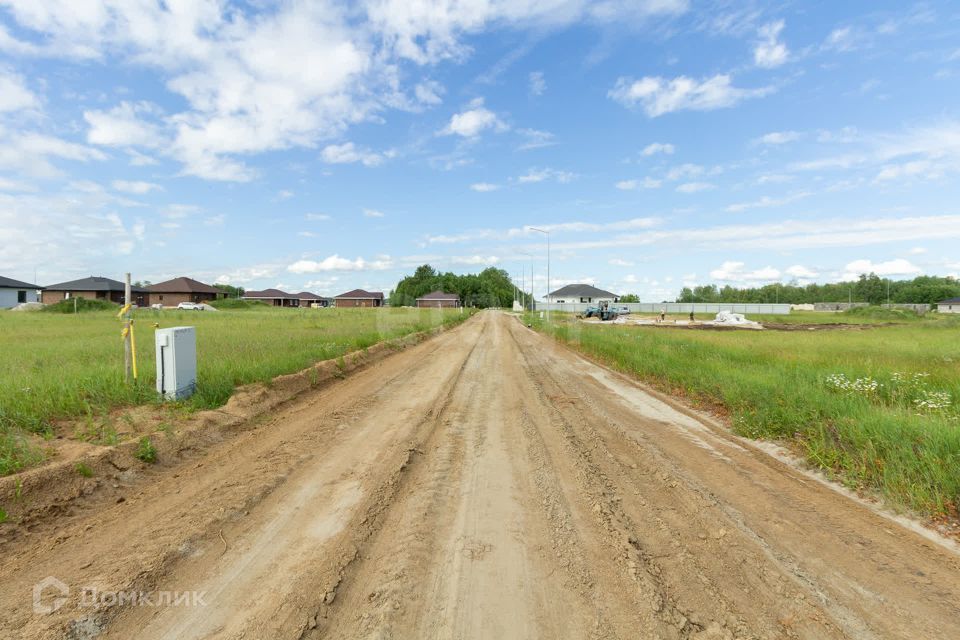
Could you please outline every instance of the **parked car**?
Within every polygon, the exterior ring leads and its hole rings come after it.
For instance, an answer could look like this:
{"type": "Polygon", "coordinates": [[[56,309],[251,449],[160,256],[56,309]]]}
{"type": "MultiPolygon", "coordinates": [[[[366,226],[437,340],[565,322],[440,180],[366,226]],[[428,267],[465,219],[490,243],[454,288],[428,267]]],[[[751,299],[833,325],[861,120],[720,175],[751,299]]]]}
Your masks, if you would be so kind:
{"type": "Polygon", "coordinates": [[[177,305],[177,309],[182,310],[190,310],[203,311],[203,305],[197,303],[191,302],[182,302],[177,305]]]}

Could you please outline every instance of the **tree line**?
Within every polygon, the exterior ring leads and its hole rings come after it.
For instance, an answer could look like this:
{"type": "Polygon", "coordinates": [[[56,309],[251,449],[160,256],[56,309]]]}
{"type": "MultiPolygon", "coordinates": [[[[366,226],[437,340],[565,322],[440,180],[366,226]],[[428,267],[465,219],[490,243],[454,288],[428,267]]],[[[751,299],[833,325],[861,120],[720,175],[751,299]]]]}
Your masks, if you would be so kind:
{"type": "Polygon", "coordinates": [[[427,263],[417,268],[413,274],[402,279],[389,295],[389,305],[394,306],[414,306],[417,298],[437,290],[458,295],[464,306],[484,308],[493,307],[510,307],[516,295],[525,304],[529,304],[529,295],[517,291],[506,270],[490,267],[477,274],[458,275],[451,272],[440,273],[427,263]]]}
{"type": "Polygon", "coordinates": [[[784,284],[769,284],[758,287],[737,288],[730,286],[705,285],[693,287],[683,287],[676,302],[719,302],[812,304],[818,302],[864,302],[876,305],[886,303],[889,297],[890,303],[931,304],[947,299],[960,296],[960,281],[952,277],[919,276],[911,280],[893,280],[872,273],[860,275],[857,280],[836,283],[799,285],[795,282],[784,284]]]}

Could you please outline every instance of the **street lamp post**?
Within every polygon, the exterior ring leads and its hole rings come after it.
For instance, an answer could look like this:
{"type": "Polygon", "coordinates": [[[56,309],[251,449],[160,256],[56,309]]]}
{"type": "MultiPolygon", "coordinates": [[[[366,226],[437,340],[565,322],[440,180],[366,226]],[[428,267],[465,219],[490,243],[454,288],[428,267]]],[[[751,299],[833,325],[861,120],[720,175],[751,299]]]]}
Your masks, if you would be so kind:
{"type": "Polygon", "coordinates": [[[522,255],[529,257],[531,261],[530,282],[531,289],[530,292],[530,308],[531,312],[534,311],[533,306],[534,297],[533,293],[534,287],[534,283],[533,262],[534,258],[531,254],[523,252],[518,252],[522,255]]]}
{"type": "Polygon", "coordinates": [[[528,227],[532,230],[542,233],[546,236],[547,244],[547,299],[547,307],[546,318],[548,325],[550,322],[550,303],[549,298],[551,285],[550,272],[550,234],[548,230],[546,230],[534,227],[528,227]]]}

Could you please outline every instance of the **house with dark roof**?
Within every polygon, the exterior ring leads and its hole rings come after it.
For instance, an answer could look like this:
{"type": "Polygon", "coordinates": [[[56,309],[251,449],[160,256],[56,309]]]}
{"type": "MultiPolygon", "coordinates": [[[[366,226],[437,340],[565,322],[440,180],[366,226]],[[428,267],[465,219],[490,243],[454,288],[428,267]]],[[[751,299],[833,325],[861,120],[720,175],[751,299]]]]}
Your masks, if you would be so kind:
{"type": "Polygon", "coordinates": [[[597,288],[587,284],[569,284],[546,295],[546,303],[564,304],[565,303],[584,303],[595,304],[602,301],[613,302],[619,301],[619,295],[603,290],[597,288]]]}
{"type": "Polygon", "coordinates": [[[458,294],[452,293],[446,293],[441,290],[437,290],[416,298],[416,307],[421,308],[455,308],[460,306],[460,299],[458,294]]]}
{"type": "Polygon", "coordinates": [[[331,305],[331,299],[327,298],[305,291],[294,295],[298,297],[300,307],[327,307],[331,305]]]}
{"type": "Polygon", "coordinates": [[[282,291],[278,289],[270,288],[260,291],[247,291],[242,295],[242,299],[262,302],[273,306],[282,307],[300,307],[300,300],[298,294],[293,294],[282,291]]]}
{"type": "Polygon", "coordinates": [[[384,300],[384,294],[381,292],[370,292],[360,289],[356,289],[339,295],[334,298],[335,306],[339,308],[346,307],[379,307],[383,306],[384,300]]]}
{"type": "Polygon", "coordinates": [[[11,308],[20,304],[30,302],[40,302],[40,296],[39,292],[42,287],[13,279],[0,276],[0,308],[11,308]]]}
{"type": "MultiPolygon", "coordinates": [[[[44,288],[42,294],[42,302],[46,304],[53,304],[66,299],[79,298],[107,300],[117,304],[124,304],[125,287],[124,283],[110,278],[90,276],[82,279],[50,285],[44,288]]],[[[146,306],[149,298],[149,291],[144,287],[131,286],[132,302],[139,306],[146,306]]]]}
{"type": "Polygon", "coordinates": [[[183,302],[206,303],[224,297],[224,293],[212,286],[187,277],[180,277],[148,286],[150,304],[160,304],[167,307],[174,307],[183,302]]]}
{"type": "Polygon", "coordinates": [[[956,313],[960,314],[960,297],[955,297],[936,303],[937,311],[939,313],[956,313]]]}

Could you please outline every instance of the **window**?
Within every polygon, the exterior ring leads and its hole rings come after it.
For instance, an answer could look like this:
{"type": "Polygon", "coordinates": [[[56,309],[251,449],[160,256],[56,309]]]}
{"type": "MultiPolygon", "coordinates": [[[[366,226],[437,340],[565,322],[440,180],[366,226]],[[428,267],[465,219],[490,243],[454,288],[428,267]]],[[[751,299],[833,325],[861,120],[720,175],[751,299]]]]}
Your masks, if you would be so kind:
{"type": "Polygon", "coordinates": [[[592,298],[588,297],[581,297],[580,300],[581,303],[588,303],[592,302],[592,298]]]}
{"type": "Polygon", "coordinates": [[[26,293],[28,293],[24,290],[21,290],[17,292],[17,299],[18,303],[25,303],[26,301],[26,293]]]}

